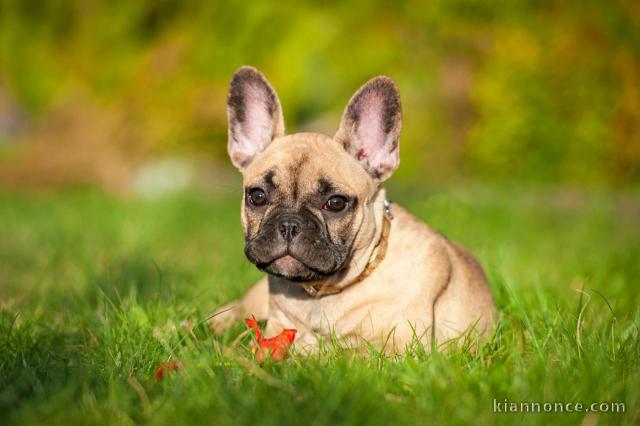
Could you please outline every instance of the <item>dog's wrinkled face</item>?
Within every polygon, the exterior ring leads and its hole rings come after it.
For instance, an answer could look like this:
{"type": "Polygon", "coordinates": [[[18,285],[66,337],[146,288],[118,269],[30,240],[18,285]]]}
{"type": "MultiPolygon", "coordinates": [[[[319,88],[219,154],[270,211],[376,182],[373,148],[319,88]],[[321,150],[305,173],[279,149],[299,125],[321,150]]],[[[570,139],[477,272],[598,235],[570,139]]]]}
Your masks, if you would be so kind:
{"type": "Polygon", "coordinates": [[[375,191],[376,187],[366,172],[333,140],[318,134],[298,134],[278,139],[271,144],[264,153],[251,164],[245,174],[243,213],[246,243],[245,253],[249,259],[260,268],[272,274],[296,281],[309,281],[332,275],[343,268],[348,259],[362,220],[363,203],[367,203],[375,191]]]}
{"type": "Polygon", "coordinates": [[[377,193],[380,182],[388,177],[398,165],[398,138],[400,127],[400,105],[397,90],[391,79],[379,77],[364,85],[353,97],[345,110],[341,126],[334,138],[315,133],[302,133],[285,136],[281,108],[276,94],[261,73],[251,67],[242,67],[233,76],[228,101],[229,125],[229,152],[232,162],[242,171],[244,187],[242,214],[246,245],[245,254],[257,267],[271,274],[293,281],[313,281],[333,275],[347,267],[354,249],[366,243],[363,239],[371,236],[373,199],[377,193]]]}

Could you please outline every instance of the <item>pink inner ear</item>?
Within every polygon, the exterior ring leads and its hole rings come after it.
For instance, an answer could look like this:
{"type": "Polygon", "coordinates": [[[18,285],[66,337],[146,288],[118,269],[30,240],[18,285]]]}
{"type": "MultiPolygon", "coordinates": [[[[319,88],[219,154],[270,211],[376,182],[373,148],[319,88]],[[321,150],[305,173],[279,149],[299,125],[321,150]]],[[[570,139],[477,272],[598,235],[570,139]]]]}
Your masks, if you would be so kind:
{"type": "Polygon", "coordinates": [[[244,122],[235,122],[235,143],[232,145],[233,157],[241,163],[249,162],[254,156],[264,150],[271,140],[274,133],[276,124],[274,118],[269,114],[268,107],[270,100],[264,89],[253,84],[249,84],[245,89],[245,111],[244,122]]]}
{"type": "Polygon", "coordinates": [[[367,160],[370,168],[381,174],[389,172],[396,168],[399,163],[399,157],[397,148],[394,144],[395,134],[389,134],[385,133],[384,128],[383,117],[385,113],[384,108],[384,100],[379,94],[374,92],[361,101],[356,133],[360,148],[357,154],[358,160],[367,160]]]}
{"type": "Polygon", "coordinates": [[[243,126],[245,135],[250,139],[261,143],[260,150],[262,150],[271,139],[273,131],[273,119],[268,110],[269,99],[265,90],[254,85],[249,85],[246,89],[246,114],[243,126]]]}
{"type": "Polygon", "coordinates": [[[358,151],[357,158],[359,161],[365,159],[368,155],[367,151],[363,148],[362,148],[358,151]]]}
{"type": "Polygon", "coordinates": [[[383,101],[377,94],[372,93],[362,100],[360,107],[359,122],[357,132],[365,157],[367,152],[371,152],[372,148],[381,147],[384,142],[384,131],[381,119],[383,112],[383,101]]]}

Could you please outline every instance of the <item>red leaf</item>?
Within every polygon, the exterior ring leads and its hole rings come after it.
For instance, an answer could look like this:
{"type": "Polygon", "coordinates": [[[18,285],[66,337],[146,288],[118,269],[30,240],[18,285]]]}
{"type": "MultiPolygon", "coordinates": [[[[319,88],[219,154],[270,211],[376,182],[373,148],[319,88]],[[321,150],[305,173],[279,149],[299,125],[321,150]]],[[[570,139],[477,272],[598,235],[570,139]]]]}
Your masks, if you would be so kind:
{"type": "Polygon", "coordinates": [[[248,328],[253,329],[256,335],[255,338],[258,343],[262,341],[262,338],[260,330],[257,321],[253,315],[252,317],[244,320],[248,328]]]}
{"type": "Polygon", "coordinates": [[[159,381],[163,379],[166,370],[176,372],[185,366],[183,362],[169,362],[167,363],[160,363],[158,368],[155,372],[154,377],[159,381]]]}
{"type": "Polygon", "coordinates": [[[295,336],[298,330],[292,329],[285,329],[278,335],[272,338],[264,339],[262,336],[255,317],[244,320],[248,328],[253,329],[256,335],[253,350],[256,357],[260,363],[264,363],[265,355],[272,358],[276,361],[283,361],[287,356],[290,348],[295,339],[295,336]]]}

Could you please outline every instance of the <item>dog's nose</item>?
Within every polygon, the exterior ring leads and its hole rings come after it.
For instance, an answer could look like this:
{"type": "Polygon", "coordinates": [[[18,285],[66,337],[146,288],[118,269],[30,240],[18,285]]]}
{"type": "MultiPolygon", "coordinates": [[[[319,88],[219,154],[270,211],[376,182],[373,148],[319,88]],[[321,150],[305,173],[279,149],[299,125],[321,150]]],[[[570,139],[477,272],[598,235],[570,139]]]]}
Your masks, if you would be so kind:
{"type": "Polygon", "coordinates": [[[288,217],[281,220],[278,225],[278,229],[280,233],[285,240],[289,242],[293,240],[300,232],[301,228],[301,222],[297,219],[292,217],[288,217]]]}

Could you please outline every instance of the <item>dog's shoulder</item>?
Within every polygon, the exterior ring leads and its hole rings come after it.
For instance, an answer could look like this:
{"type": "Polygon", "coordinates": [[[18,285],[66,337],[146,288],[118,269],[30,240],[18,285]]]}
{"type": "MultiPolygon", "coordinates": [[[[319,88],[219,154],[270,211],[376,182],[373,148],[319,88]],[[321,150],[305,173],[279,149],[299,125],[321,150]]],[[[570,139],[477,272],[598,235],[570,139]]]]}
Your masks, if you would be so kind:
{"type": "Polygon", "coordinates": [[[416,217],[411,213],[399,205],[394,203],[392,207],[392,213],[393,217],[391,231],[391,236],[403,242],[412,246],[417,243],[423,245],[426,243],[430,245],[442,246],[443,250],[448,243],[448,239],[442,234],[423,221],[416,217]]]}
{"type": "Polygon", "coordinates": [[[392,230],[390,236],[391,243],[395,243],[395,249],[412,253],[414,259],[422,253],[429,257],[429,263],[437,262],[442,267],[461,269],[464,274],[472,281],[481,282],[486,281],[486,277],[482,267],[474,256],[462,245],[450,239],[400,206],[393,204],[393,213],[392,230]]]}
{"type": "Polygon", "coordinates": [[[394,252],[394,256],[402,258],[410,258],[414,262],[426,263],[444,268],[448,268],[450,263],[449,248],[450,243],[446,237],[418,218],[397,204],[394,204],[392,211],[393,217],[389,239],[389,250],[394,252]]]}

